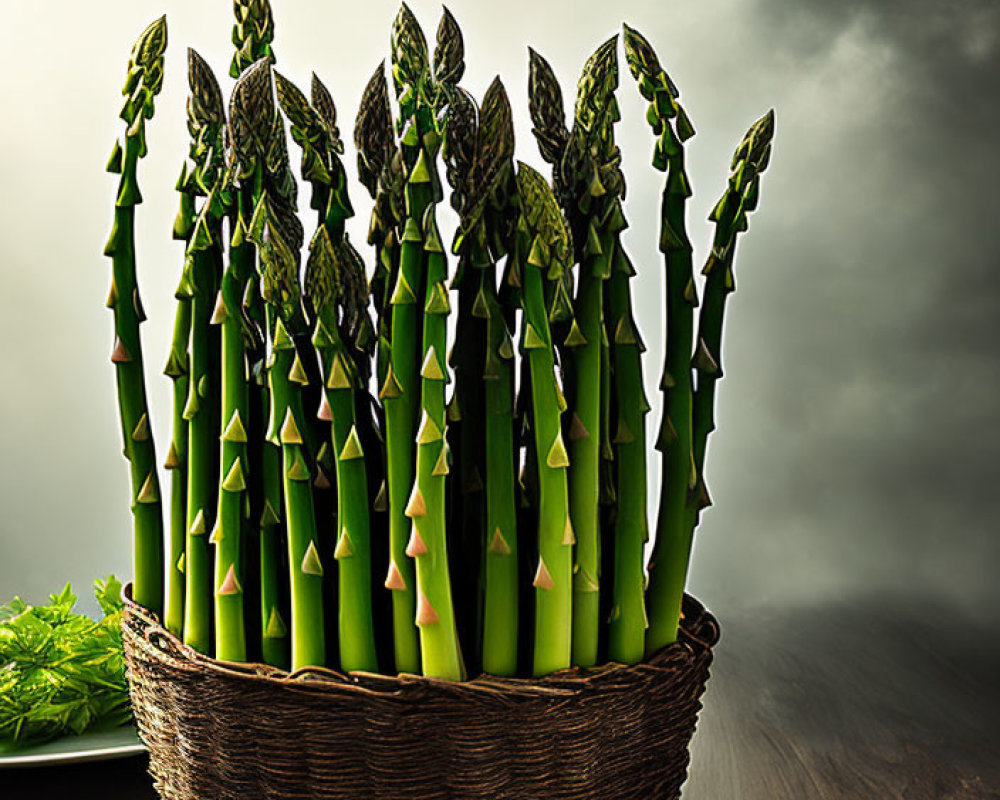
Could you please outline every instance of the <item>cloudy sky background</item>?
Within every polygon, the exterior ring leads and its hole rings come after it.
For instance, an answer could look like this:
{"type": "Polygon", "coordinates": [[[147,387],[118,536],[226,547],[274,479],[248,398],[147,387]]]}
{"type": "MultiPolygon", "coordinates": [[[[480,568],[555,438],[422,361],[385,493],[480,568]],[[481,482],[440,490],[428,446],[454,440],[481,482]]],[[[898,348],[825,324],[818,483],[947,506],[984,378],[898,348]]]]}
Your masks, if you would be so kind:
{"type": "MultiPolygon", "coordinates": [[[[699,534],[691,586],[716,611],[772,604],[808,606],[868,595],[996,615],[1000,558],[997,413],[1000,238],[995,233],[999,159],[1000,6],[988,0],[844,0],[719,0],[600,3],[454,0],[450,5],[465,33],[468,69],[465,85],[478,95],[500,73],[514,102],[521,159],[542,167],[530,132],[525,95],[528,43],[550,59],[570,98],[584,58],[625,20],[646,32],[679,87],[698,134],[688,147],[694,194],[690,226],[702,261],[711,232],[705,217],[722,189],[732,150],[749,124],[773,105],[778,116],[774,156],[736,266],[739,291],[730,303],[718,432],[712,441],[707,472],[717,506],[706,514],[699,534]]],[[[166,10],[170,29],[166,77],[140,178],[147,202],[139,208],[140,279],[150,320],[143,331],[156,432],[162,453],[168,438],[169,384],[158,374],[168,346],[181,251],[169,236],[177,200],[172,188],[184,153],[185,45],[194,46],[224,75],[229,59],[230,3],[180,0],[33,3],[4,0],[0,79],[0,337],[4,353],[1,384],[0,595],[38,599],[68,579],[81,589],[99,574],[129,572],[128,480],[118,438],[110,352],[112,318],[103,306],[110,268],[101,253],[111,217],[114,179],[102,170],[119,127],[116,120],[129,45],[144,25],[166,10]]],[[[347,133],[364,83],[387,49],[395,2],[337,3],[276,0],[278,69],[302,86],[314,68],[333,91],[347,133]]],[[[660,362],[661,266],[655,245],[661,176],[648,166],[651,139],[628,71],[622,76],[620,137],[629,184],[627,241],[639,269],[639,318],[650,346],[646,363],[651,398],[660,362]]],[[[438,4],[416,0],[411,5],[430,34],[437,25],[438,4]]],[[[366,193],[355,183],[355,240],[363,241],[366,193]]]]}

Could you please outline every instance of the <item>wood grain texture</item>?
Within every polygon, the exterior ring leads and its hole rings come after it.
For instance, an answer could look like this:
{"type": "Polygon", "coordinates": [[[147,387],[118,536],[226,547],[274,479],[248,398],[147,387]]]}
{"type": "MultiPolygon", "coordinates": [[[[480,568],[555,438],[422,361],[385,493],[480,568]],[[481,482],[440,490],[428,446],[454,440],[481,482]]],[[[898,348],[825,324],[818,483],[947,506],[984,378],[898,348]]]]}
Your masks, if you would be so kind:
{"type": "Polygon", "coordinates": [[[941,612],[931,619],[917,617],[916,604],[853,601],[844,605],[793,611],[720,614],[723,631],[693,748],[691,775],[683,793],[684,800],[959,800],[1000,800],[1000,644],[995,627],[980,621],[963,621],[941,612]]]}

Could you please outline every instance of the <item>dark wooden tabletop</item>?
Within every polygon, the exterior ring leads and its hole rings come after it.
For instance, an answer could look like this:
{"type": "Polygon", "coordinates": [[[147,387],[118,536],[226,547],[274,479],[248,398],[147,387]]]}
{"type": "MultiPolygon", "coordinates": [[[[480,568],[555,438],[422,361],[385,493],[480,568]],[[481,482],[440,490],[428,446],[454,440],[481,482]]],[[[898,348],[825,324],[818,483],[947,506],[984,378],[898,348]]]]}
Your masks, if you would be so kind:
{"type": "MultiPolygon", "coordinates": [[[[1000,800],[1000,646],[995,627],[906,603],[856,603],[792,611],[716,610],[724,628],[693,749],[691,772],[683,800],[1000,800]]],[[[4,800],[145,800],[156,797],[146,776],[144,757],[118,761],[0,773],[0,797],[4,800]]]]}

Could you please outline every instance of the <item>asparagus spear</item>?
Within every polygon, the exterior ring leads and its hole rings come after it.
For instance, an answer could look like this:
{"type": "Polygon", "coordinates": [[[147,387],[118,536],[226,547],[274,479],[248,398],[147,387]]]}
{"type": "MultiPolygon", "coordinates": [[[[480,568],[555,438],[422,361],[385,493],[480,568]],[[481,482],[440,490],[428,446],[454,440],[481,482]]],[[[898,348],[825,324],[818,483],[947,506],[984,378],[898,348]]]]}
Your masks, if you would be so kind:
{"type": "MultiPolygon", "coordinates": [[[[257,542],[259,583],[258,634],[265,663],[284,668],[289,666],[289,655],[287,627],[283,614],[287,598],[286,566],[282,554],[285,547],[284,521],[281,516],[283,503],[280,447],[266,440],[266,422],[270,401],[264,366],[264,332],[266,328],[266,315],[256,272],[256,250],[246,236],[246,230],[263,190],[263,167],[245,153],[241,162],[234,147],[230,153],[237,191],[231,210],[232,250],[243,250],[250,266],[250,274],[243,304],[248,330],[253,333],[253,345],[247,351],[250,380],[247,454],[250,485],[250,516],[252,531],[246,542],[257,542]]],[[[237,78],[262,57],[274,62],[272,44],[274,33],[273,14],[268,0],[235,0],[234,6],[235,21],[232,38],[236,50],[230,68],[231,77],[237,78]]]]}
{"type": "MultiPolygon", "coordinates": [[[[465,671],[459,646],[448,566],[445,495],[446,477],[449,472],[449,450],[446,442],[445,387],[447,376],[443,355],[447,349],[447,316],[450,310],[446,287],[447,269],[446,260],[431,203],[425,211],[421,239],[426,254],[426,287],[422,330],[421,403],[421,423],[417,438],[416,480],[406,510],[414,525],[406,553],[415,559],[418,595],[416,620],[420,633],[423,675],[462,681],[465,671]]],[[[408,242],[404,234],[404,249],[408,242]]]]}
{"type": "Polygon", "coordinates": [[[366,458],[357,429],[354,393],[360,390],[358,373],[344,340],[349,340],[351,323],[358,319],[358,308],[367,301],[363,262],[345,237],[334,245],[325,227],[320,227],[311,243],[307,279],[307,294],[316,314],[314,341],[323,356],[326,392],[320,415],[333,423],[332,441],[336,462],[337,495],[339,514],[336,553],[339,572],[339,634],[341,667],[344,671],[361,670],[373,672],[378,670],[373,620],[369,502],[366,458]],[[338,324],[338,311],[344,310],[338,324]]]}
{"type": "Polygon", "coordinates": [[[217,388],[221,410],[215,431],[221,430],[220,470],[214,478],[217,483],[217,517],[209,542],[216,544],[214,584],[215,655],[222,660],[245,661],[247,656],[243,585],[245,581],[243,554],[246,549],[244,511],[248,507],[247,488],[248,449],[246,429],[249,419],[249,391],[242,304],[247,282],[253,270],[253,258],[239,230],[240,218],[234,202],[230,173],[223,166],[223,132],[226,122],[221,90],[208,64],[193,50],[188,50],[189,80],[192,93],[189,103],[192,130],[196,132],[194,158],[202,167],[196,174],[203,186],[213,181],[197,227],[209,215],[208,225],[214,236],[213,250],[221,255],[222,216],[235,220],[236,245],[231,248],[209,324],[221,327],[221,358],[217,388]]]}
{"type": "Polygon", "coordinates": [[[368,240],[376,250],[375,270],[370,282],[370,290],[378,319],[378,343],[377,378],[379,386],[383,385],[388,369],[391,332],[391,292],[398,274],[400,228],[404,212],[402,155],[395,141],[394,128],[383,61],[375,70],[364,90],[355,124],[354,139],[358,154],[357,162],[359,178],[375,202],[372,212],[368,240]]]}
{"type": "MultiPolygon", "coordinates": [[[[461,217],[453,248],[460,258],[453,285],[458,284],[460,328],[456,335],[456,397],[461,416],[460,441],[462,470],[483,459],[485,487],[484,526],[475,530],[485,546],[485,590],[481,654],[483,670],[492,674],[513,675],[517,672],[518,608],[518,575],[514,449],[513,346],[497,290],[497,261],[505,255],[511,243],[513,198],[513,124],[509,101],[499,77],[488,88],[478,113],[474,101],[462,91],[452,97],[444,145],[444,154],[453,191],[452,202],[461,217]],[[465,316],[466,330],[460,330],[465,316]]],[[[467,501],[466,512],[476,507],[467,501]]]]}
{"type": "Polygon", "coordinates": [[[657,139],[653,167],[667,172],[662,204],[660,248],[665,257],[667,340],[661,389],[664,393],[664,408],[657,447],[662,457],[662,483],[647,597],[650,624],[646,639],[646,653],[652,653],[675,640],[692,542],[684,521],[697,500],[698,479],[692,451],[692,391],[691,354],[693,334],[693,309],[699,301],[692,271],[692,248],[686,232],[686,204],[691,192],[684,165],[684,144],[695,132],[678,100],[679,92],[664,71],[649,43],[636,31],[626,25],[624,39],[629,66],[644,98],[650,102],[647,118],[657,139]]]}
{"type": "MultiPolygon", "coordinates": [[[[565,343],[569,390],[574,412],[568,431],[570,464],[568,474],[571,518],[576,539],[573,611],[573,663],[588,667],[598,662],[600,567],[600,531],[598,503],[600,497],[601,449],[606,414],[602,414],[602,348],[607,339],[603,308],[604,282],[610,275],[614,233],[607,229],[616,200],[625,188],[619,167],[620,154],[614,140],[613,125],[620,119],[615,93],[618,83],[616,36],[595,51],[584,66],[578,87],[573,127],[555,165],[563,205],[574,236],[580,270],[574,305],[575,328],[571,339],[565,343]]],[[[540,107],[559,90],[547,88],[556,81],[549,65],[536,53],[532,53],[532,88],[540,94],[530,103],[541,123],[540,107]]],[[[549,138],[546,130],[536,125],[536,134],[543,143],[549,138]]]]}
{"type": "MultiPolygon", "coordinates": [[[[168,578],[165,624],[169,631],[180,638],[183,634],[185,583],[184,567],[187,525],[187,474],[188,424],[183,415],[189,389],[191,312],[190,291],[182,274],[181,283],[175,294],[177,304],[171,347],[164,373],[171,378],[173,385],[172,408],[172,438],[165,465],[171,473],[170,541],[167,570],[168,578]]],[[[194,228],[195,194],[185,161],[176,188],[180,195],[180,205],[173,229],[174,238],[185,242],[185,251],[194,228]]]]}
{"type": "MultiPolygon", "coordinates": [[[[185,560],[186,584],[184,642],[201,652],[209,653],[212,647],[214,582],[212,572],[213,557],[208,544],[219,536],[215,529],[219,499],[220,369],[220,333],[213,325],[223,261],[222,222],[227,204],[223,138],[225,123],[220,91],[208,66],[197,54],[189,50],[189,82],[191,94],[188,104],[188,123],[193,139],[191,154],[194,164],[193,178],[197,193],[204,196],[187,249],[185,282],[191,293],[191,375],[184,417],[189,424],[187,513],[188,517],[185,560]]],[[[225,589],[234,588],[232,580],[225,589]]]]}
{"type": "Polygon", "coordinates": [[[697,343],[692,361],[699,378],[693,401],[693,455],[698,477],[698,503],[690,509],[687,524],[693,533],[701,510],[711,502],[704,477],[704,465],[708,436],[715,429],[714,406],[717,381],[723,376],[721,352],[724,315],[727,297],[735,290],[733,267],[737,237],[748,228],[747,215],[756,209],[758,203],[760,176],[769,163],[774,129],[773,109],[752,125],[735,152],[731,168],[732,174],[726,189],[710,216],[716,227],[712,250],[703,269],[705,277],[704,298],[700,311],[697,343]]]}
{"type": "Polygon", "coordinates": [[[613,249],[612,272],[607,288],[608,324],[613,333],[611,346],[614,402],[617,413],[614,440],[616,450],[614,484],[616,502],[614,516],[613,593],[608,642],[609,660],[630,664],[642,661],[647,620],[645,611],[644,548],[648,539],[646,433],[645,419],[650,407],[644,389],[641,356],[645,349],[634,318],[629,283],[635,272],[616,232],[613,249]]]}
{"type": "Polygon", "coordinates": [[[304,96],[290,81],[275,73],[278,101],[292,124],[292,137],[303,146],[303,176],[313,184],[313,204],[320,212],[319,225],[310,245],[306,279],[306,297],[313,319],[313,343],[321,355],[326,388],[319,417],[332,422],[332,450],[335,459],[338,517],[336,554],[339,576],[339,621],[340,667],[345,671],[378,669],[373,624],[369,501],[366,459],[357,425],[356,398],[365,388],[347,343],[355,341],[367,315],[367,289],[363,261],[345,237],[344,220],[353,214],[347,193],[344,170],[338,155],[343,150],[336,131],[332,100],[314,75],[313,95],[325,102],[318,108],[311,106],[304,96]]]}
{"type": "Polygon", "coordinates": [[[533,434],[537,464],[539,500],[537,534],[539,557],[534,583],[536,590],[536,606],[533,674],[539,676],[570,666],[571,657],[572,607],[572,559],[573,531],[570,519],[566,471],[569,461],[562,434],[560,417],[565,405],[555,372],[555,353],[549,322],[547,294],[553,296],[566,289],[561,285],[572,262],[572,238],[548,184],[540,174],[523,163],[518,164],[517,185],[522,211],[518,234],[518,244],[521,263],[521,301],[523,312],[521,349],[529,363],[533,434]]]}
{"type": "Polygon", "coordinates": [[[293,337],[306,329],[298,276],[302,229],[294,211],[295,184],[288,165],[284,128],[274,103],[269,62],[265,56],[244,73],[234,89],[230,118],[232,141],[240,162],[253,163],[262,189],[246,235],[258,248],[262,295],[266,303],[269,362],[267,373],[271,396],[268,439],[281,446],[292,605],[291,619],[292,669],[324,665],[326,653],[323,600],[323,573],[311,483],[312,479],[311,456],[304,437],[307,421],[303,412],[302,385],[306,379],[293,337]]]}
{"type": "Polygon", "coordinates": [[[144,30],[132,48],[123,94],[126,98],[120,115],[126,126],[124,142],[115,144],[108,166],[109,171],[121,175],[115,206],[113,227],[104,253],[112,259],[112,282],[107,304],[114,312],[115,341],[111,358],[115,368],[124,453],[130,464],[133,525],[133,596],[135,601],[158,615],[163,612],[163,524],[160,491],[145,385],[139,323],[144,319],[137,283],[134,232],[135,206],[142,201],[137,181],[137,161],[146,154],[145,121],[154,115],[154,100],[162,85],[164,53],[167,41],[166,19],[162,17],[144,30]]]}
{"type": "MultiPolygon", "coordinates": [[[[397,366],[392,368],[393,381],[389,381],[391,365],[396,361],[410,376],[408,383],[416,383],[411,368],[416,355],[402,356],[407,344],[403,340],[395,358],[392,351],[393,322],[395,305],[391,301],[392,289],[399,280],[400,258],[400,227],[405,213],[403,196],[404,170],[402,154],[395,141],[384,64],[380,64],[364,90],[354,132],[360,178],[374,200],[368,243],[376,248],[376,265],[370,288],[378,319],[377,383],[384,406],[386,440],[385,479],[374,501],[375,510],[389,511],[389,563],[384,585],[391,590],[395,671],[415,673],[420,669],[419,637],[415,621],[416,607],[416,585],[414,565],[406,555],[410,524],[404,513],[412,472],[412,440],[389,437],[390,420],[394,431],[401,425],[405,430],[412,419],[412,397],[394,398],[397,366]]],[[[401,314],[408,326],[414,325],[412,304],[401,303],[401,314]]]]}
{"type": "Polygon", "coordinates": [[[406,553],[416,560],[417,605],[415,618],[420,634],[422,672],[426,675],[460,680],[464,673],[457,637],[448,571],[445,514],[445,479],[449,466],[445,438],[444,389],[448,301],[446,284],[447,266],[435,220],[434,205],[441,195],[434,163],[440,144],[438,113],[451,86],[447,79],[436,84],[431,74],[426,41],[413,13],[404,3],[393,25],[393,77],[403,130],[401,141],[405,175],[406,219],[402,239],[399,270],[392,297],[391,361],[381,395],[385,402],[389,466],[389,505],[393,515],[400,500],[413,526],[406,553]],[[405,496],[400,490],[400,479],[408,473],[412,484],[405,496]],[[416,442],[416,481],[412,481],[413,438],[416,442]],[[416,411],[421,412],[420,430],[416,430],[416,411]]]}
{"type": "MultiPolygon", "coordinates": [[[[450,288],[457,291],[457,314],[454,342],[447,361],[454,371],[455,380],[448,404],[448,442],[455,479],[450,482],[448,495],[449,525],[452,535],[449,551],[459,636],[464,648],[463,655],[473,672],[479,672],[483,632],[483,592],[482,569],[485,546],[485,473],[483,376],[486,347],[486,324],[481,301],[483,274],[473,260],[486,258],[467,248],[454,251],[459,256],[450,288]]],[[[434,74],[439,86],[456,86],[465,71],[464,44],[458,23],[445,8],[438,28],[434,59],[434,74]]],[[[476,103],[463,89],[447,91],[448,108],[443,147],[450,150],[451,129],[467,130],[470,113],[474,124],[476,103]]],[[[459,195],[452,193],[452,205],[461,214],[459,195]]],[[[460,149],[464,146],[456,140],[452,143],[460,149]]],[[[450,156],[442,150],[446,163],[450,156]]]]}

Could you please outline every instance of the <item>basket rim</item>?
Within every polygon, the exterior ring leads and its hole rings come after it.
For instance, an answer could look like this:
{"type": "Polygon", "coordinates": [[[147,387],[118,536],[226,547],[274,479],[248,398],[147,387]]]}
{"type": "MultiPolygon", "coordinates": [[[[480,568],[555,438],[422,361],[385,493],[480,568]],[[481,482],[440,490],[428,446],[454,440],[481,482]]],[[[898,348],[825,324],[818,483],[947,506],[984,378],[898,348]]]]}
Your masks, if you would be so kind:
{"type": "Polygon", "coordinates": [[[227,675],[233,679],[270,684],[276,688],[325,692],[342,688],[357,693],[383,696],[425,689],[437,694],[474,695],[518,694],[534,696],[568,696],[598,685],[611,686],[627,675],[673,671],[683,664],[690,664],[717,644],[720,634],[719,624],[712,614],[694,597],[685,594],[678,640],[637,664],[610,662],[587,668],[574,666],[540,677],[503,677],[484,673],[462,682],[408,673],[394,675],[357,671],[346,673],[327,667],[308,667],[291,672],[259,662],[240,663],[221,660],[206,655],[185,644],[163,626],[156,614],[135,602],[132,597],[132,584],[128,583],[122,590],[124,605],[123,626],[128,630],[127,620],[131,617],[139,620],[142,633],[132,631],[148,654],[176,669],[216,673],[220,677],[227,675]]]}

